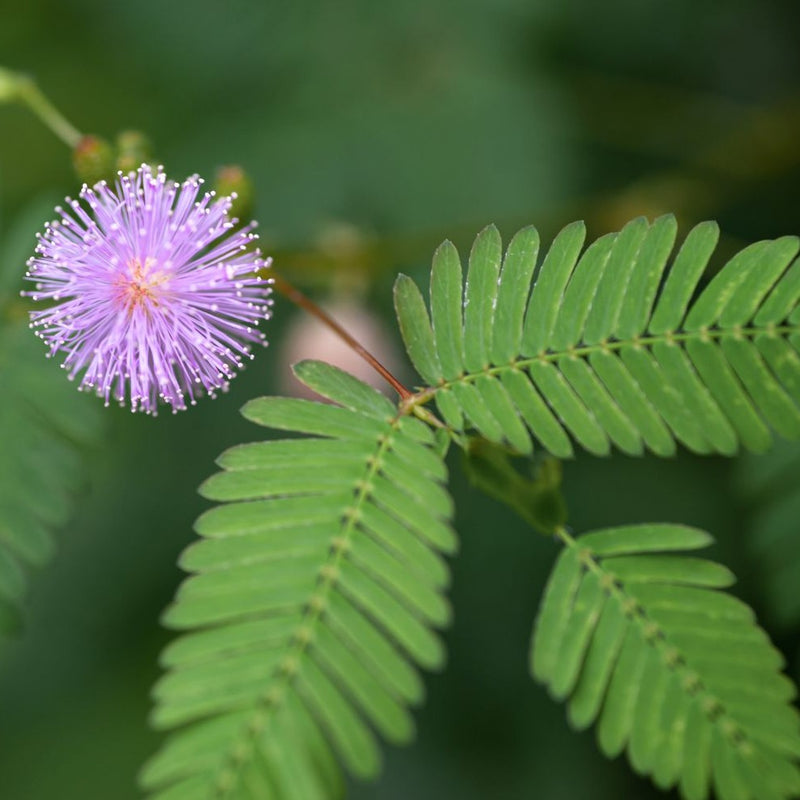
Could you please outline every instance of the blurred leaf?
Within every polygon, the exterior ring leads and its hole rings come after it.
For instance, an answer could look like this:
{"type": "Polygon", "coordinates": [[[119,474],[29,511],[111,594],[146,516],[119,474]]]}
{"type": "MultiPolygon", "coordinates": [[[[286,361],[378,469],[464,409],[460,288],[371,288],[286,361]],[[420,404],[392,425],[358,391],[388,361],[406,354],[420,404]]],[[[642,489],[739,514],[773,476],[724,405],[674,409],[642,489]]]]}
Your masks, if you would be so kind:
{"type": "Polygon", "coordinates": [[[73,507],[73,496],[84,478],[84,455],[86,448],[96,443],[100,434],[100,409],[89,398],[79,394],[54,363],[45,359],[44,348],[29,329],[25,319],[0,323],[0,508],[0,635],[10,633],[18,624],[20,603],[26,584],[24,567],[41,565],[51,556],[54,548],[52,533],[68,519],[73,507]]]}
{"type": "Polygon", "coordinates": [[[550,535],[565,524],[567,516],[566,507],[561,492],[561,463],[545,453],[535,466],[533,479],[521,474],[511,461],[511,454],[506,449],[474,436],[469,441],[465,450],[463,463],[467,477],[472,484],[491,497],[507,505],[515,511],[529,524],[542,533],[550,535]]]}
{"type": "Polygon", "coordinates": [[[35,234],[43,229],[44,223],[52,217],[55,203],[46,195],[28,204],[14,219],[13,224],[6,230],[0,230],[0,309],[10,300],[14,298],[23,286],[23,277],[27,268],[26,262],[33,254],[36,243],[35,234]]]}
{"type": "Polygon", "coordinates": [[[767,602],[771,618],[783,628],[794,629],[800,624],[800,445],[792,442],[778,442],[771,451],[758,457],[750,456],[740,462],[737,477],[737,487],[749,507],[749,521],[750,549],[762,574],[761,589],[767,602]]]}

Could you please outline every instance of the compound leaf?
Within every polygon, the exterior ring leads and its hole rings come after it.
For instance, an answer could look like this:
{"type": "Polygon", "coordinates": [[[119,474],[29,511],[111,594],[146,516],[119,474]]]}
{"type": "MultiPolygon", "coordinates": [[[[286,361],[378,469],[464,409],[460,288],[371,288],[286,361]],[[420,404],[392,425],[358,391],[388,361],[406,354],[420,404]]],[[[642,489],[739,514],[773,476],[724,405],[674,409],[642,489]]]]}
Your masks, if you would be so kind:
{"type": "Polygon", "coordinates": [[[464,287],[457,286],[462,272],[455,249],[449,242],[437,252],[430,283],[434,336],[422,295],[406,277],[397,282],[396,306],[407,350],[447,425],[457,432],[470,427],[489,440],[528,454],[533,439],[559,457],[571,455],[571,440],[596,455],[608,455],[612,446],[634,456],[648,449],[661,456],[672,455],[679,444],[697,453],[734,454],[740,447],[759,452],[769,447],[773,431],[782,437],[800,439],[800,268],[794,259],[800,246],[795,236],[757,243],[737,253],[693,300],[718,239],[717,225],[705,222],[691,230],[670,264],[677,229],[673,216],[663,216],[651,224],[641,218],[591,243],[581,255],[585,232],[582,222],[570,225],[557,236],[536,271],[539,240],[534,228],[525,228],[513,238],[504,259],[497,229],[487,227],[474,242],[464,287]]]}
{"type": "Polygon", "coordinates": [[[223,471],[203,483],[201,493],[224,504],[208,510],[196,523],[201,538],[186,550],[180,563],[191,572],[164,617],[167,625],[184,633],[164,650],[162,662],[167,671],[154,690],[156,706],[152,719],[157,726],[177,729],[143,770],[142,782],[155,798],[219,796],[229,798],[274,797],[292,800],[341,796],[340,764],[356,777],[370,778],[380,770],[381,757],[377,734],[393,743],[407,743],[415,733],[409,706],[421,702],[423,691],[417,668],[439,669],[444,661],[444,648],[434,629],[448,624],[451,610],[443,594],[450,576],[441,555],[457,544],[450,523],[453,504],[441,485],[447,474],[429,429],[416,420],[401,417],[379,393],[336,368],[316,362],[302,362],[295,371],[312,389],[338,405],[282,398],[264,398],[248,403],[243,413],[256,423],[307,437],[263,441],[232,448],[218,459],[223,471]]]}
{"type": "Polygon", "coordinates": [[[567,701],[570,722],[580,730],[596,722],[599,748],[608,758],[626,751],[634,771],[650,776],[662,790],[677,786],[686,800],[704,800],[712,789],[720,800],[795,797],[800,790],[800,715],[791,704],[797,690],[780,671],[784,662],[745,604],[719,590],[731,584],[734,576],[721,565],[681,553],[706,546],[711,539],[704,531],[677,525],[652,524],[606,529],[574,538],[564,533],[565,545],[545,589],[532,640],[531,665],[532,675],[547,686],[555,699],[567,701]]]}

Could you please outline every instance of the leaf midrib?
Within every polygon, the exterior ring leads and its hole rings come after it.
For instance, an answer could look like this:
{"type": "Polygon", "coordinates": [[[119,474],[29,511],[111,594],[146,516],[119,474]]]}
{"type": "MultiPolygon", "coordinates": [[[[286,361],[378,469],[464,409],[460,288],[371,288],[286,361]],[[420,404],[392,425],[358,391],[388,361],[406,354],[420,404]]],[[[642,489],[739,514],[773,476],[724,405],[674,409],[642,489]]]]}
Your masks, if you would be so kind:
{"type": "MultiPolygon", "coordinates": [[[[356,483],[356,492],[352,503],[344,512],[345,521],[336,537],[333,537],[328,557],[320,568],[318,579],[306,605],[306,609],[299,623],[288,638],[289,644],[286,654],[281,659],[265,690],[258,698],[249,723],[243,726],[240,736],[233,742],[221,760],[213,779],[213,792],[218,797],[224,797],[238,784],[238,780],[224,786],[223,777],[231,766],[239,773],[257,752],[257,748],[246,746],[253,740],[257,739],[267,724],[259,719],[278,709],[284,692],[289,689],[300,672],[299,665],[301,659],[314,641],[313,632],[327,607],[327,596],[334,587],[338,576],[338,567],[349,549],[349,544],[359,516],[359,508],[367,502],[370,496],[371,480],[380,473],[381,458],[390,448],[390,436],[381,436],[375,451],[365,458],[366,470],[362,479],[356,483]],[[250,753],[249,759],[241,759],[242,752],[250,753]]],[[[389,421],[390,429],[396,433],[402,415],[398,414],[389,421]]]]}
{"type": "Polygon", "coordinates": [[[466,373],[454,379],[442,379],[437,385],[424,388],[415,395],[417,403],[427,402],[440,391],[450,389],[455,385],[472,383],[483,377],[496,377],[508,371],[522,370],[536,363],[555,363],[564,358],[587,358],[596,353],[616,353],[625,349],[650,348],[659,343],[681,345],[687,341],[718,342],[724,339],[751,340],[762,334],[782,339],[793,334],[800,334],[800,325],[768,325],[763,327],[737,326],[726,329],[704,328],[689,332],[685,331],[669,332],[657,335],[647,335],[625,340],[610,340],[593,345],[580,343],[559,351],[546,351],[531,357],[521,357],[500,365],[489,365],[478,371],[466,373]]]}
{"type": "Polygon", "coordinates": [[[629,594],[597,560],[594,553],[580,545],[565,529],[561,528],[556,533],[563,543],[578,554],[580,562],[586,569],[594,573],[610,596],[619,603],[630,622],[638,626],[641,638],[646,645],[658,651],[664,668],[670,671],[680,682],[681,689],[688,697],[690,702],[699,702],[705,707],[713,709],[713,717],[707,712],[703,713],[709,724],[719,726],[723,739],[733,746],[733,742],[723,723],[726,718],[735,724],[740,741],[746,740],[751,747],[757,747],[747,732],[746,726],[737,720],[736,715],[729,710],[728,705],[707,687],[700,671],[692,668],[689,658],[680,647],[670,641],[668,632],[660,624],[650,617],[635,596],[629,594]],[[625,613],[626,608],[632,609],[630,613],[625,613]]]}

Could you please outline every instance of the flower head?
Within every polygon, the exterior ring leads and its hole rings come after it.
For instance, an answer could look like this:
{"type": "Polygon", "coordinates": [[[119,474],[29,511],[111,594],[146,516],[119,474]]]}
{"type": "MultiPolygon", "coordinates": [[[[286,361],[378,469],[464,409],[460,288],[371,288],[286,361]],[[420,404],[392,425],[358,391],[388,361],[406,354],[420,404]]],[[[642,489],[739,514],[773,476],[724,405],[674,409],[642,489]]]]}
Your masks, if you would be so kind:
{"type": "Polygon", "coordinates": [[[49,356],[63,350],[70,379],[82,374],[79,388],[91,388],[108,403],[112,398],[137,410],[155,414],[160,399],[177,411],[195,403],[197,396],[225,388],[250,353],[250,344],[265,341],[255,326],[270,315],[269,282],[256,273],[270,264],[253,245],[252,225],[234,231],[236,220],[229,217],[232,198],[200,193],[202,181],[196,175],[179,184],[167,179],[160,167],[155,173],[145,164],[135,172],[119,177],[113,189],[103,181],[90,188],[84,184],[77,201],[67,198],[68,209],[55,208],[60,218],[46,225],[25,274],[37,287],[25,294],[36,300],[57,301],[52,307],[31,313],[31,326],[49,346],[49,356]]]}

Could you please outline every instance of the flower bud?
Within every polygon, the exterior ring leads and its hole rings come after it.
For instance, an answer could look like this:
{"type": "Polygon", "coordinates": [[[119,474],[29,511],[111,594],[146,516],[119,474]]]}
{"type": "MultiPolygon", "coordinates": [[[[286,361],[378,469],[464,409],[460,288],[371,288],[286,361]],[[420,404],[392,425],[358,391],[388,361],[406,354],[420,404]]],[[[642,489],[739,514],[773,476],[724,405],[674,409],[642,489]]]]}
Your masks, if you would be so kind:
{"type": "Polygon", "coordinates": [[[104,139],[91,135],[86,135],[81,138],[73,151],[73,165],[77,175],[80,180],[91,186],[102,180],[111,178],[114,174],[115,168],[114,152],[112,146],[104,139]]]}
{"type": "Polygon", "coordinates": [[[230,196],[233,201],[230,214],[241,222],[246,222],[251,219],[254,206],[254,188],[248,176],[239,165],[229,165],[218,168],[215,177],[214,187],[219,196],[230,196]]]}
{"type": "Polygon", "coordinates": [[[137,170],[144,163],[150,163],[152,159],[152,150],[150,141],[142,132],[133,130],[119,132],[116,139],[117,153],[117,160],[116,165],[117,169],[125,173],[137,170]]]}

